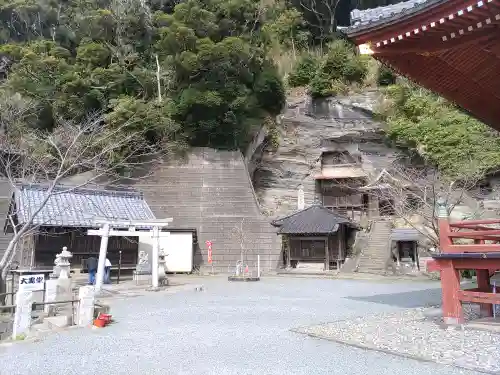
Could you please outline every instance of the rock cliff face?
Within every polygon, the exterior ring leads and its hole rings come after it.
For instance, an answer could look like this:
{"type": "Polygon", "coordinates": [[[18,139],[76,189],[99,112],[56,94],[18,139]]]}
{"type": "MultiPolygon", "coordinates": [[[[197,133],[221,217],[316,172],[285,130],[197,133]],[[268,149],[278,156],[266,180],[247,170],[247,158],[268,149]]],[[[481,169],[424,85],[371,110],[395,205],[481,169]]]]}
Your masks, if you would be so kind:
{"type": "Polygon", "coordinates": [[[372,112],[380,99],[378,91],[368,91],[361,94],[346,97],[312,100],[307,97],[289,99],[286,109],[280,120],[278,148],[265,140],[255,150],[250,162],[254,170],[253,177],[254,187],[262,208],[271,217],[277,217],[289,214],[297,209],[297,193],[299,186],[303,185],[305,205],[309,205],[320,198],[318,187],[315,177],[321,173],[321,153],[341,149],[360,156],[364,171],[373,172],[387,166],[397,155],[397,151],[387,146],[386,138],[381,130],[381,124],[373,120],[372,112]]]}

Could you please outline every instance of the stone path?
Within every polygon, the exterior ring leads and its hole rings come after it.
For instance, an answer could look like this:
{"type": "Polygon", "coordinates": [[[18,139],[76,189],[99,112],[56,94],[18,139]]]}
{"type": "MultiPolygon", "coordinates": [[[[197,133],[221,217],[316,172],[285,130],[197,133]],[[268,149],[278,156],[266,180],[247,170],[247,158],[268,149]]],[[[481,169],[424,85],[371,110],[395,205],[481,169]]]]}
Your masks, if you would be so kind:
{"type": "Polygon", "coordinates": [[[106,373],[116,375],[135,374],[257,375],[291,375],[295,374],[362,375],[472,375],[478,373],[440,364],[423,362],[374,351],[360,349],[326,340],[319,340],[290,331],[295,327],[316,325],[322,322],[350,319],[375,313],[382,314],[400,313],[408,308],[434,304],[439,301],[439,285],[435,283],[375,283],[346,280],[272,278],[253,283],[229,283],[226,278],[208,278],[203,281],[204,291],[185,290],[174,294],[158,292],[127,299],[112,300],[112,312],[117,323],[103,329],[75,329],[52,335],[39,342],[15,344],[9,347],[0,347],[0,372],[11,375],[95,374],[106,373]]]}
{"type": "Polygon", "coordinates": [[[431,318],[425,314],[427,309],[411,309],[406,311],[389,314],[373,315],[297,329],[296,332],[304,333],[314,337],[321,338],[364,348],[379,350],[384,352],[446,364],[450,364],[468,369],[483,371],[490,373],[500,373],[500,334],[457,328],[442,328],[439,324],[443,319],[431,318]]]}

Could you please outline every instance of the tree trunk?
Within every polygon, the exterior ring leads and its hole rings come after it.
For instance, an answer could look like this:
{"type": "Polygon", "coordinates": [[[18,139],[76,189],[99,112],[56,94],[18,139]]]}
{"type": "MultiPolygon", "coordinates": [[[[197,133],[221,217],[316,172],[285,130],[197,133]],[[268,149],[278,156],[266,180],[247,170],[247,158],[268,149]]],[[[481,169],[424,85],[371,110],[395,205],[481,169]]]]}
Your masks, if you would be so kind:
{"type": "Polygon", "coordinates": [[[0,260],[0,273],[7,272],[8,269],[10,265],[10,260],[12,260],[12,252],[15,251],[17,241],[19,240],[19,236],[17,234],[10,242],[6,249],[4,254],[2,258],[0,260]]]}
{"type": "Polygon", "coordinates": [[[7,274],[6,270],[1,270],[0,275],[0,306],[3,305],[5,305],[7,300],[7,296],[1,294],[6,293],[7,289],[7,274]]]}

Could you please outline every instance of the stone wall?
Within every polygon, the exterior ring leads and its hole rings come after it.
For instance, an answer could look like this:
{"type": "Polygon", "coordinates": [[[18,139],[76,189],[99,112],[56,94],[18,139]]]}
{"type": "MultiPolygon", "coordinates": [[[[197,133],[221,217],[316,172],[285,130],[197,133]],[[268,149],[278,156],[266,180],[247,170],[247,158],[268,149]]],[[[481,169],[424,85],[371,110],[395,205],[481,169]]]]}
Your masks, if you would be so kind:
{"type": "Polygon", "coordinates": [[[256,263],[258,254],[261,258],[261,271],[274,271],[278,267],[281,251],[279,238],[274,227],[270,226],[270,220],[261,214],[242,154],[235,151],[219,151],[207,148],[198,148],[189,153],[184,160],[169,164],[164,164],[157,168],[153,176],[134,187],[144,192],[147,201],[157,218],[173,217],[172,228],[197,228],[198,242],[194,263],[204,271],[209,271],[205,241],[209,240],[213,242],[213,258],[214,270],[218,272],[228,272],[229,267],[234,268],[242,250],[246,261],[252,268],[256,263]],[[244,236],[239,233],[242,227],[244,236]]]}
{"type": "Polygon", "coordinates": [[[371,113],[379,101],[379,93],[375,91],[368,91],[362,94],[314,101],[307,97],[293,98],[289,99],[286,110],[280,119],[280,139],[278,149],[273,149],[270,143],[264,141],[262,150],[257,150],[251,163],[256,166],[253,178],[255,190],[262,208],[271,217],[280,217],[297,210],[297,191],[300,185],[303,186],[306,207],[320,198],[315,176],[321,173],[321,153],[342,147],[352,153],[358,153],[362,156],[363,169],[373,173],[388,166],[397,156],[397,151],[388,147],[386,139],[381,129],[381,124],[373,120],[371,113]]]}

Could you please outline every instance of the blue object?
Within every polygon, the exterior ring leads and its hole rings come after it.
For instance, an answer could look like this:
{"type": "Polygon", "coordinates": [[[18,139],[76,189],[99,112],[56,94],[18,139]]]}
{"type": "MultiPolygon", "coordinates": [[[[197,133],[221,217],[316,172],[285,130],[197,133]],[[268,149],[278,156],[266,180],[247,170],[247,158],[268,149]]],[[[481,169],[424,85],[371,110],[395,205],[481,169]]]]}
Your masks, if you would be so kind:
{"type": "Polygon", "coordinates": [[[111,283],[110,278],[110,273],[111,267],[105,267],[104,283],[106,284],[110,284],[111,283]]]}
{"type": "Polygon", "coordinates": [[[89,270],[89,285],[95,285],[96,274],[96,270],[89,270]]]}

